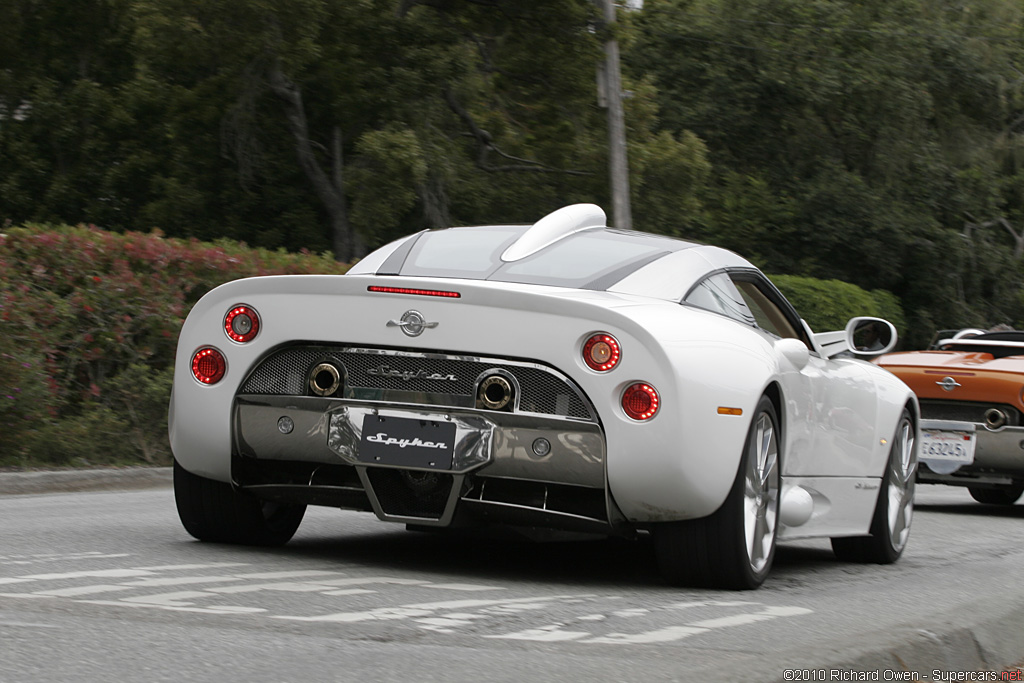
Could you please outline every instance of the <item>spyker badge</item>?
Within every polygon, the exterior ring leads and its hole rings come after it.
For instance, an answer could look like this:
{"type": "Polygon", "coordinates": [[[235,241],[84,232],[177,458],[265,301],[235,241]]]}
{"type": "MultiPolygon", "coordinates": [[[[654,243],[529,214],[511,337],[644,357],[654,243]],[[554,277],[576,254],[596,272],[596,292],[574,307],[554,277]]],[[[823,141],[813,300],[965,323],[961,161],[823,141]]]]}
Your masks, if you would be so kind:
{"type": "Polygon", "coordinates": [[[421,313],[415,310],[409,310],[404,313],[400,320],[389,320],[386,326],[393,327],[400,327],[405,334],[412,337],[419,336],[426,328],[434,328],[438,326],[439,322],[427,322],[421,313]]]}

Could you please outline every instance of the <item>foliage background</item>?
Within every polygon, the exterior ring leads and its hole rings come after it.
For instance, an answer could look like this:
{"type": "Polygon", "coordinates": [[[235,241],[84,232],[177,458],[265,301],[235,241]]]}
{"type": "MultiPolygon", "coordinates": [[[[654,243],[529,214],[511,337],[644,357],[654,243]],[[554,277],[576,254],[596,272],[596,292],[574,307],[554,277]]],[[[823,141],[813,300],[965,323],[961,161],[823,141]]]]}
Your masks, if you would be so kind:
{"type": "MultiPolygon", "coordinates": [[[[773,274],[806,315],[833,322],[872,307],[898,320],[906,347],[924,346],[934,330],[1024,323],[1024,6],[1015,0],[644,0],[641,9],[619,8],[617,24],[604,25],[594,0],[73,0],[14,0],[0,5],[0,231],[8,233],[2,285],[8,319],[0,327],[0,381],[32,399],[5,404],[1,419],[43,425],[56,414],[69,452],[77,435],[114,429],[147,402],[119,397],[112,377],[132,372],[139,388],[159,386],[175,324],[196,294],[216,280],[286,265],[284,252],[332,253],[306,266],[326,273],[403,233],[451,225],[530,222],[565,204],[584,201],[610,208],[606,120],[594,75],[609,36],[621,44],[634,227],[732,248],[773,274]],[[154,229],[169,237],[160,248],[180,251],[175,272],[131,255],[105,256],[103,244],[139,250],[154,229]],[[234,272],[203,265],[191,251],[221,250],[244,265],[234,272]],[[146,303],[132,278],[157,281],[169,274],[154,301],[146,303]],[[77,270],[61,260],[83,266],[81,249],[104,266],[77,270]],[[40,229],[40,225],[98,225],[108,237],[84,228],[40,229]],[[142,313],[107,314],[128,300],[142,313]],[[32,253],[28,234],[54,241],[32,253]],[[241,241],[267,251],[242,254],[241,241]]],[[[145,457],[161,457],[140,432],[133,447],[145,457]]]]}
{"type": "Polygon", "coordinates": [[[193,304],[212,287],[237,278],[272,274],[343,273],[347,268],[329,256],[258,249],[222,240],[216,243],[162,238],[159,234],[113,233],[92,227],[32,226],[12,229],[0,239],[0,465],[170,464],[166,417],[170,391],[175,347],[182,322],[193,304]]]}
{"type": "Polygon", "coordinates": [[[208,0],[21,0],[0,4],[0,219],[12,226],[32,222],[95,224],[114,231],[159,229],[171,237],[240,240],[259,247],[331,251],[344,263],[401,234],[448,225],[529,222],[566,203],[590,201],[609,208],[605,117],[594,76],[606,37],[615,36],[621,44],[634,223],[640,229],[715,243],[749,256],[768,272],[838,280],[895,294],[906,313],[908,344],[923,345],[934,329],[1024,322],[1021,257],[1024,253],[1024,6],[1015,0],[742,0],[644,0],[641,10],[620,8],[616,25],[604,26],[594,0],[238,0],[229,4],[208,0]]]}

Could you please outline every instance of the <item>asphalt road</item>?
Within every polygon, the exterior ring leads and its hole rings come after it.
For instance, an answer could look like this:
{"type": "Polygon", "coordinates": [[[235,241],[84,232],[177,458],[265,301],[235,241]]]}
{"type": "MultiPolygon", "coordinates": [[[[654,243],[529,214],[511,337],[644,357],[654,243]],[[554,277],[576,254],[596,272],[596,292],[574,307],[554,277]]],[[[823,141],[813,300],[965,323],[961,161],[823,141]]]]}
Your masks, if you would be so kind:
{"type": "MultiPolygon", "coordinates": [[[[892,566],[864,566],[837,562],[825,541],[781,546],[772,577],[758,592],[728,592],[669,588],[656,575],[650,544],[615,541],[534,543],[514,538],[466,537],[410,532],[363,514],[312,507],[294,540],[282,549],[254,549],[195,543],[178,524],[166,472],[155,471],[126,484],[139,490],[77,492],[69,474],[46,484],[0,474],[0,681],[452,681],[692,681],[873,680],[969,680],[958,673],[1013,669],[1024,660],[1024,505],[996,509],[976,504],[961,490],[922,486],[908,551],[892,566]]],[[[94,474],[88,488],[117,488],[117,474],[94,474]]]]}

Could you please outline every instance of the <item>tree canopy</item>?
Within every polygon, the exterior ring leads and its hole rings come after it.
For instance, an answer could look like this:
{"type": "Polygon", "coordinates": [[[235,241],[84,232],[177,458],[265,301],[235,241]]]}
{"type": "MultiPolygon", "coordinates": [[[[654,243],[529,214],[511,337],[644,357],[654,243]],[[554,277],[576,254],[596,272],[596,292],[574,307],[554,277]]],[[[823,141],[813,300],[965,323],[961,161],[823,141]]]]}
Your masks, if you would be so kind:
{"type": "Polygon", "coordinates": [[[639,10],[619,9],[619,22],[606,27],[593,0],[237,0],[16,0],[0,5],[0,219],[9,225],[29,222],[88,223],[116,231],[162,229],[168,236],[242,240],[259,247],[330,251],[345,262],[399,235],[436,226],[532,221],[564,204],[585,201],[609,207],[607,135],[595,77],[605,39],[614,36],[621,44],[634,227],[719,244],[749,257],[768,272],[841,281],[893,293],[903,304],[912,341],[925,342],[934,328],[1024,322],[1024,146],[1024,9],[1012,0],[967,0],[953,4],[908,0],[647,0],[639,10]]]}
{"type": "Polygon", "coordinates": [[[974,0],[952,4],[907,0],[648,0],[634,21],[635,39],[627,53],[633,78],[649,77],[658,93],[662,129],[677,134],[692,132],[705,142],[713,171],[706,195],[702,237],[754,257],[771,272],[839,279],[869,289],[887,289],[897,294],[910,314],[910,328],[925,336],[934,327],[1021,321],[1020,261],[1024,228],[1019,152],[1023,109],[1021,69],[1024,50],[1020,4],[1002,0],[974,0]]]}

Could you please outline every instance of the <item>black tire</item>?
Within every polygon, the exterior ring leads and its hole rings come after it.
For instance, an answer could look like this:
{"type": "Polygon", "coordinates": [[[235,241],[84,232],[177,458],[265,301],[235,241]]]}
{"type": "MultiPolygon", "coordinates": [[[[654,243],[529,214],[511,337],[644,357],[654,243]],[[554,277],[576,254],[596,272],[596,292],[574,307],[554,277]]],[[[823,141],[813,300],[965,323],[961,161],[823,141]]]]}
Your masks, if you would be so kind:
{"type": "Polygon", "coordinates": [[[770,572],[774,556],[778,529],[781,474],[781,460],[779,423],[775,407],[768,397],[764,396],[760,400],[749,429],[735,480],[725,501],[717,511],[705,518],[657,525],[653,530],[658,564],[663,575],[671,584],[739,590],[754,589],[761,585],[770,572]],[[753,517],[746,514],[747,500],[755,504],[753,517]],[[748,544],[748,531],[753,540],[748,544]]]}
{"type": "Polygon", "coordinates": [[[893,563],[902,555],[908,539],[913,512],[913,502],[917,464],[914,424],[909,410],[904,409],[895,433],[884,473],[882,477],[874,513],[868,536],[832,538],[831,545],[837,558],[851,562],[885,564],[893,563]]]}
{"type": "Polygon", "coordinates": [[[285,505],[262,500],[234,488],[229,484],[199,476],[188,471],[175,461],[173,468],[173,481],[176,505],[180,520],[187,532],[200,541],[261,546],[274,546],[286,544],[295,533],[305,513],[306,505],[285,505]]]}
{"type": "Polygon", "coordinates": [[[1015,504],[1024,492],[1024,482],[1020,482],[1009,485],[995,488],[967,487],[970,494],[978,503],[993,505],[1011,505],[1015,504]]]}

